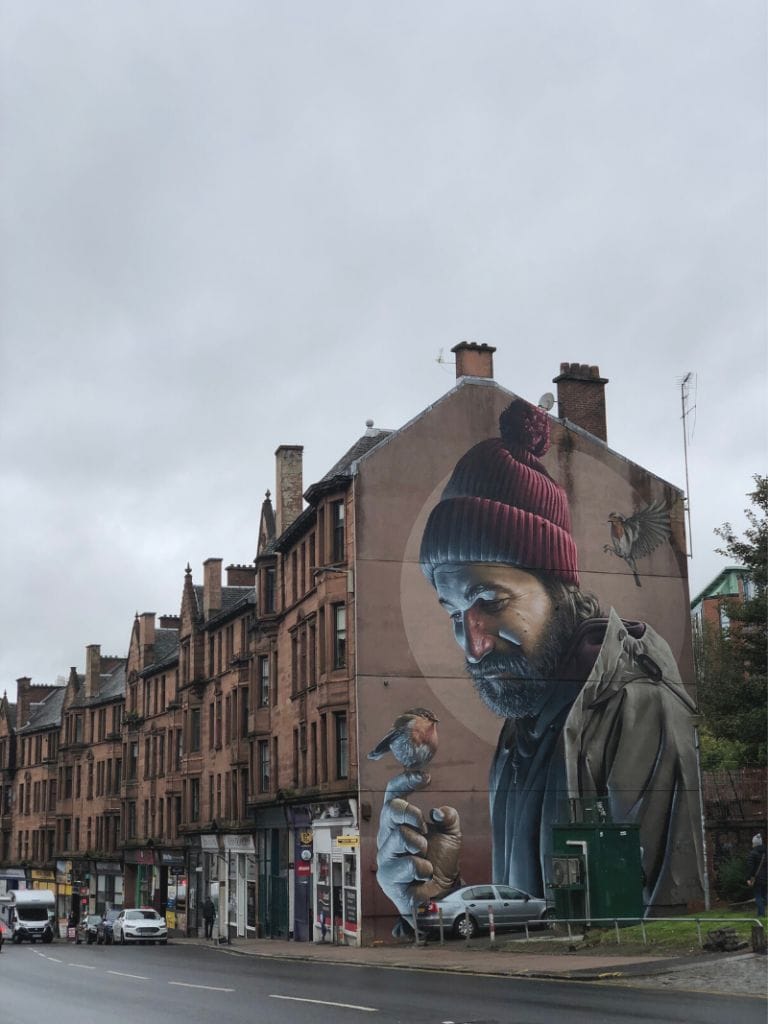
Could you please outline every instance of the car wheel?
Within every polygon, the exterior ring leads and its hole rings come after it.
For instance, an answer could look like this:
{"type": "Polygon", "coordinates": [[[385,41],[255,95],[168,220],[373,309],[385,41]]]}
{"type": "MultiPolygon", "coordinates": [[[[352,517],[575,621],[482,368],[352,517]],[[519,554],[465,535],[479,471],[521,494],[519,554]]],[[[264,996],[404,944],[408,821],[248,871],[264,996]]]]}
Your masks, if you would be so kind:
{"type": "Polygon", "coordinates": [[[53,940],[53,934],[51,934],[44,936],[43,941],[43,942],[47,944],[52,942],[53,940]]]}
{"type": "Polygon", "coordinates": [[[465,938],[472,938],[478,933],[478,924],[474,917],[461,914],[455,921],[453,927],[454,934],[458,937],[465,938]]]}
{"type": "Polygon", "coordinates": [[[160,942],[163,945],[167,945],[168,941],[167,939],[160,940],[160,942]]]}
{"type": "Polygon", "coordinates": [[[550,907],[541,914],[540,921],[543,928],[552,928],[551,920],[554,916],[554,912],[550,907]]]}

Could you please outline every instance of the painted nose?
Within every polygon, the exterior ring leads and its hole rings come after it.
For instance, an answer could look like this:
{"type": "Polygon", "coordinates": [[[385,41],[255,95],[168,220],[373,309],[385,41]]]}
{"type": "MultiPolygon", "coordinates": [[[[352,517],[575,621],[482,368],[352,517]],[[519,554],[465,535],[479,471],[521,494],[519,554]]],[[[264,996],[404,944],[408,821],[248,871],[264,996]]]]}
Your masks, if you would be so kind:
{"type": "Polygon", "coordinates": [[[488,630],[485,618],[474,605],[463,614],[463,635],[461,643],[468,661],[477,663],[495,648],[495,638],[493,633],[488,630]]]}

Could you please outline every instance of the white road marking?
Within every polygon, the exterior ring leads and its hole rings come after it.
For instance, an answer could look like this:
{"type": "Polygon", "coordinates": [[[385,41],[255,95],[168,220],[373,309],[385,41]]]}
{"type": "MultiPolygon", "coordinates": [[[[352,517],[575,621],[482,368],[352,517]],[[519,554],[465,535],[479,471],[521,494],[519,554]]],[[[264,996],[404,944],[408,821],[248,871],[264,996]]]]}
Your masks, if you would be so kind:
{"type": "Polygon", "coordinates": [[[73,963],[69,963],[68,966],[82,969],[95,970],[95,966],[73,963]]]}
{"type": "Polygon", "coordinates": [[[306,998],[296,997],[286,995],[270,994],[269,998],[274,998],[291,1001],[297,1001],[307,1003],[353,1009],[369,1012],[378,1012],[378,1008],[369,1007],[355,1004],[350,1004],[306,998]]]}
{"type": "MultiPolygon", "coordinates": [[[[50,956],[46,958],[50,960],[50,961],[58,963],[64,962],[60,959],[50,956]]],[[[45,953],[41,955],[45,956],[45,953]]]]}
{"type": "Polygon", "coordinates": [[[149,980],[148,976],[139,976],[131,974],[109,970],[107,973],[110,974],[133,979],[138,980],[149,980]]]}
{"type": "Polygon", "coordinates": [[[171,981],[167,984],[183,987],[208,990],[220,992],[234,992],[234,988],[219,987],[204,985],[171,981]]]}

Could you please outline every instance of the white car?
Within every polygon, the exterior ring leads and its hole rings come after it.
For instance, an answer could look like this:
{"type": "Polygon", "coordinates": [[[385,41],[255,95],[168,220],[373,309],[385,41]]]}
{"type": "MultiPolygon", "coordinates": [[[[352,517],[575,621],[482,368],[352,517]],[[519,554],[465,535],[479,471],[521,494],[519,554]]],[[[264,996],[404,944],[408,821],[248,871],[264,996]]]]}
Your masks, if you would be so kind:
{"type": "Polygon", "coordinates": [[[124,945],[130,942],[145,942],[167,944],[167,927],[165,919],[152,908],[129,908],[121,911],[113,923],[113,942],[124,945]]]}

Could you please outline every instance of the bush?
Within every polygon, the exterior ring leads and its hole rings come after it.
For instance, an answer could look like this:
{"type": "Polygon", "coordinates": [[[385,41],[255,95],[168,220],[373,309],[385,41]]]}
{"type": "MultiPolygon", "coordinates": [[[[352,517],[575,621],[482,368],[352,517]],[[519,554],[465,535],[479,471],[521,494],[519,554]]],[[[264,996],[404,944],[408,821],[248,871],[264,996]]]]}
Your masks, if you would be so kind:
{"type": "Polygon", "coordinates": [[[747,871],[747,861],[746,856],[736,855],[721,864],[716,872],[715,886],[718,896],[721,900],[733,903],[748,901],[752,895],[752,890],[746,885],[747,871]]]}

